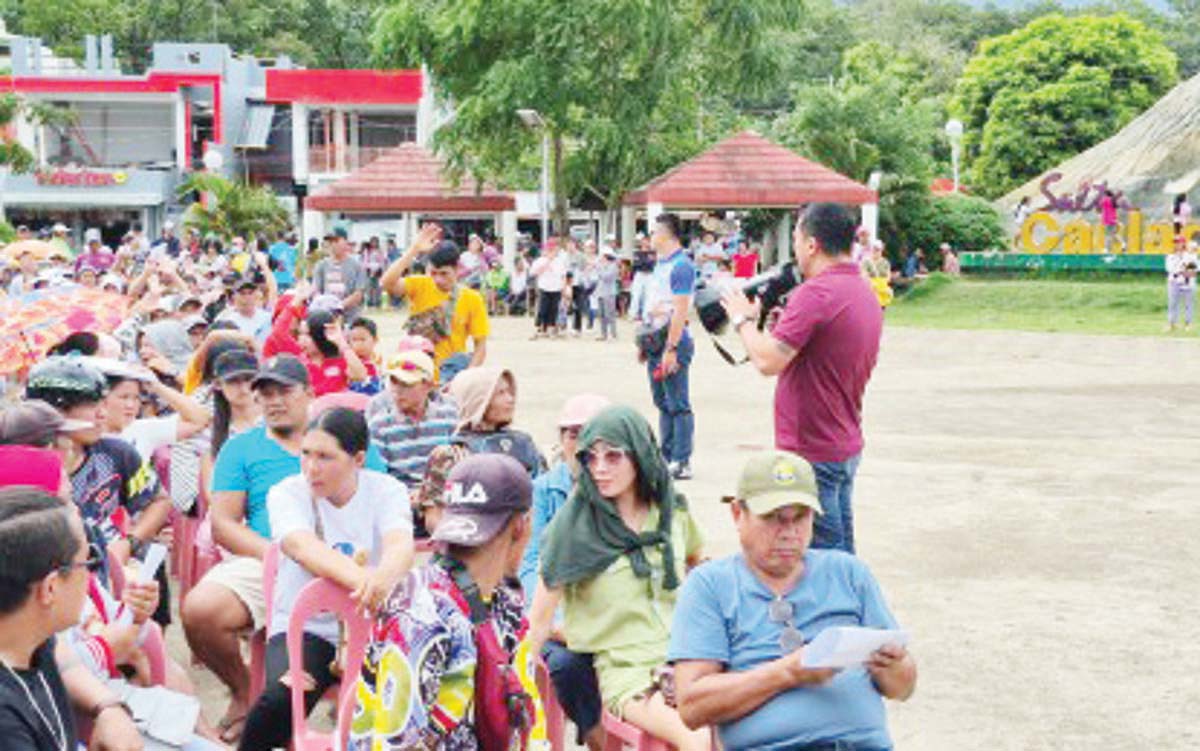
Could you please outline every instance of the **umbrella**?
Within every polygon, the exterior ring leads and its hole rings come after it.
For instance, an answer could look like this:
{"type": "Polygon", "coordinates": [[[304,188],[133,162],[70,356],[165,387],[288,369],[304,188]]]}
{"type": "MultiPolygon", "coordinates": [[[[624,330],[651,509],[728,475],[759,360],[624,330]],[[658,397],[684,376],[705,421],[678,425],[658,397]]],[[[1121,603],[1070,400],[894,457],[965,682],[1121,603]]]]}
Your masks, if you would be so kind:
{"type": "Polygon", "coordinates": [[[31,253],[39,261],[46,261],[55,251],[54,245],[41,240],[29,239],[11,243],[4,247],[2,253],[7,260],[14,262],[27,253],[31,253]]]}
{"type": "Polygon", "coordinates": [[[0,375],[10,374],[36,363],[53,346],[69,334],[76,331],[109,332],[116,328],[125,317],[128,301],[124,296],[72,284],[34,291],[0,301],[0,375]]]}

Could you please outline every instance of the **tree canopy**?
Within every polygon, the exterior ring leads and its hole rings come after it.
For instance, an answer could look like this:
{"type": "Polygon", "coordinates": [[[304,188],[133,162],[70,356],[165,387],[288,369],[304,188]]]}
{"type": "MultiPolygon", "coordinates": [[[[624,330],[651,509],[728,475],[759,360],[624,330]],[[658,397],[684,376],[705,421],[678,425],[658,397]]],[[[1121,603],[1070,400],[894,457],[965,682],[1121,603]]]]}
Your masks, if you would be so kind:
{"type": "Polygon", "coordinates": [[[1177,80],[1176,58],[1159,33],[1125,15],[1068,17],[1056,14],[1037,19],[1020,30],[982,42],[976,55],[967,63],[957,87],[951,108],[962,117],[965,127],[964,146],[971,163],[971,183],[984,195],[999,196],[1052,166],[1110,136],[1166,92],[1177,80]]]}

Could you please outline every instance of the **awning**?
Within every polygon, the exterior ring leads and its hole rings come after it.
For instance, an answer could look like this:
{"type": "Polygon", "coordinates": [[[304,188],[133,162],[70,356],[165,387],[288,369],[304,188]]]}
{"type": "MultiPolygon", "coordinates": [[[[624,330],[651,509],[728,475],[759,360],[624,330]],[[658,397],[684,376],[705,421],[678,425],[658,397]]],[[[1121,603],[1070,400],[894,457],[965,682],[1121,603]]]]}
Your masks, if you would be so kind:
{"type": "Polygon", "coordinates": [[[238,139],[234,146],[238,148],[266,149],[273,120],[275,109],[274,105],[260,104],[253,104],[248,107],[238,139]]]}

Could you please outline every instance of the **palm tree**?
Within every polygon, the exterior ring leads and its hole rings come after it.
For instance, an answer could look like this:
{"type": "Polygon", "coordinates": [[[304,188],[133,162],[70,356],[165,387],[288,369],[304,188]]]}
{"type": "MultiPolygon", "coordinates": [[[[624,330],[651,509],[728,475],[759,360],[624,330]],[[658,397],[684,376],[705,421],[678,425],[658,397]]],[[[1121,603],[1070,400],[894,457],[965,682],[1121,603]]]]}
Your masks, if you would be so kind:
{"type": "Polygon", "coordinates": [[[289,214],[270,189],[240,181],[231,181],[219,175],[205,172],[196,172],[177,188],[181,196],[193,192],[207,194],[207,198],[188,207],[183,218],[184,225],[196,229],[200,234],[228,238],[238,235],[245,237],[282,231],[290,225],[289,214]]]}

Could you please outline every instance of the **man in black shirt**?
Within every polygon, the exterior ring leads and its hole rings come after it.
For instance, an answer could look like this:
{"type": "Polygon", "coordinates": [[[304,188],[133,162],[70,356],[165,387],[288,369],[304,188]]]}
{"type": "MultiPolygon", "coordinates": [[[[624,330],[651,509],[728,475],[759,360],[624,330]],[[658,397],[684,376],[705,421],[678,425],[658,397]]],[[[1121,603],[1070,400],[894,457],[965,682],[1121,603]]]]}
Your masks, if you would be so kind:
{"type": "Polygon", "coordinates": [[[43,489],[27,486],[0,488],[0,745],[7,751],[76,751],[76,733],[71,703],[95,719],[89,747],[95,751],[136,751],[143,746],[128,711],[101,683],[84,670],[72,666],[73,656],[67,648],[56,649],[54,634],[77,623],[87,595],[89,572],[99,566],[102,552],[85,541],[79,513],[43,489]],[[57,657],[63,660],[61,675],[57,657]]]}

